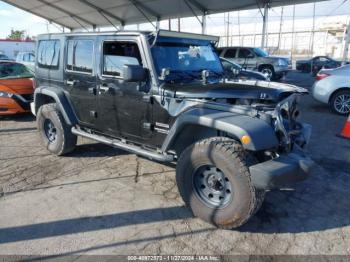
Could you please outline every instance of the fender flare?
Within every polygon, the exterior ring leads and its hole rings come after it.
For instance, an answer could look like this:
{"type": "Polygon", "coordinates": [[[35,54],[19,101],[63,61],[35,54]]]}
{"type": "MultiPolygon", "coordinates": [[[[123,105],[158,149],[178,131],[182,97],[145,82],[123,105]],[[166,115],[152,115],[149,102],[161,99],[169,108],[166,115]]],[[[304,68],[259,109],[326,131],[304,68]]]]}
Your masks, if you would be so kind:
{"type": "Polygon", "coordinates": [[[195,108],[187,111],[178,117],[172,126],[162,146],[162,151],[164,152],[170,149],[176,142],[178,136],[183,128],[189,125],[198,125],[214,129],[228,133],[240,140],[243,136],[248,135],[251,139],[250,143],[246,144],[242,144],[245,149],[252,151],[259,151],[269,149],[276,147],[279,143],[274,130],[268,123],[261,119],[245,115],[203,108],[195,108]]]}
{"type": "Polygon", "coordinates": [[[35,113],[37,113],[41,105],[45,104],[45,97],[49,97],[53,99],[59,108],[61,113],[67,124],[73,126],[77,124],[78,124],[78,119],[69,100],[63,91],[57,88],[51,87],[40,87],[35,89],[34,96],[35,113]]]}

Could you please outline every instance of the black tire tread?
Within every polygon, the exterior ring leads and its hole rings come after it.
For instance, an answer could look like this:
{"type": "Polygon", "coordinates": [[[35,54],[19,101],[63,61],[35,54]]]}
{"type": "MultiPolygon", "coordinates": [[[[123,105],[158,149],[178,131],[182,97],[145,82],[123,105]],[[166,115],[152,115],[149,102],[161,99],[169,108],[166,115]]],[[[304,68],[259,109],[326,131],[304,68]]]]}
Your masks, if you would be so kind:
{"type": "MultiPolygon", "coordinates": [[[[63,118],[62,114],[61,113],[57,107],[56,103],[48,103],[50,104],[45,104],[39,108],[37,116],[40,117],[43,111],[53,113],[60,124],[60,125],[56,127],[62,130],[63,139],[59,149],[55,152],[54,153],[59,156],[61,156],[67,154],[71,152],[75,149],[77,142],[77,137],[73,134],[71,132],[71,126],[68,125],[63,118]]],[[[42,131],[40,126],[38,126],[39,132],[44,132],[42,131]]]]}
{"type": "MultiPolygon", "coordinates": [[[[223,137],[214,137],[202,140],[190,146],[184,150],[179,159],[178,164],[181,170],[181,165],[184,165],[186,161],[185,162],[183,158],[187,156],[189,151],[193,150],[193,148],[204,147],[213,147],[217,150],[221,151],[226,154],[232,159],[233,163],[239,170],[239,174],[246,177],[248,182],[247,188],[251,189],[251,195],[253,196],[249,203],[248,212],[242,217],[224,225],[215,225],[221,228],[226,229],[230,229],[238,227],[242,225],[247,222],[250,217],[256,212],[258,208],[257,204],[261,204],[259,200],[264,199],[259,195],[257,196],[254,186],[252,186],[251,182],[251,178],[249,170],[245,162],[245,153],[240,143],[235,140],[229,138],[223,137]]],[[[179,190],[181,196],[187,206],[189,206],[189,199],[186,199],[186,195],[182,186],[183,184],[180,180],[180,176],[177,175],[176,177],[179,190]]]]}

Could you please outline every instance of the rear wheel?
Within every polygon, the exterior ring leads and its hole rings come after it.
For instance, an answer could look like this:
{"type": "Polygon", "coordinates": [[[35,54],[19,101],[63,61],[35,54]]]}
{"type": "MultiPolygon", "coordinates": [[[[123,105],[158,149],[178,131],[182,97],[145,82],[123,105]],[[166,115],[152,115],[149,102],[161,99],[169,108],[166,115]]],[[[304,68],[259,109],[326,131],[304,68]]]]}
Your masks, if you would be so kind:
{"type": "Polygon", "coordinates": [[[239,143],[231,139],[227,138],[218,137],[203,140],[187,148],[181,155],[179,159],[176,171],[176,178],[180,194],[185,202],[192,210],[194,215],[221,228],[229,229],[238,227],[244,224],[256,211],[260,204],[258,199],[264,199],[259,192],[259,197],[251,181],[250,175],[244,151],[239,143]]]}
{"type": "Polygon", "coordinates": [[[77,137],[71,133],[71,126],[68,125],[63,118],[61,112],[57,108],[56,104],[52,103],[53,104],[46,104],[40,107],[38,111],[37,118],[37,125],[43,142],[47,150],[54,154],[59,155],[63,155],[73,151],[76,145],[77,141],[77,137]]]}
{"type": "Polygon", "coordinates": [[[330,104],[332,111],[338,114],[343,115],[348,115],[350,112],[350,90],[343,90],[338,92],[333,95],[330,101],[330,104]]]}

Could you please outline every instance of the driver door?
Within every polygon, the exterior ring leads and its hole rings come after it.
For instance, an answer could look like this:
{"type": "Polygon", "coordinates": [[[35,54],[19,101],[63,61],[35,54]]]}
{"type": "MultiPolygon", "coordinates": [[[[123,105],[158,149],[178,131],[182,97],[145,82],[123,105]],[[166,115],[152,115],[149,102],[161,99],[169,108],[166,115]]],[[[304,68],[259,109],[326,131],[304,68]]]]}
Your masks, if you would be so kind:
{"type": "Polygon", "coordinates": [[[130,38],[126,41],[114,37],[110,39],[102,39],[100,43],[101,49],[101,55],[100,59],[101,65],[98,80],[98,85],[97,94],[99,103],[99,125],[104,133],[109,135],[126,139],[130,141],[141,142],[151,137],[151,130],[146,128],[151,121],[151,103],[146,99],[147,95],[139,90],[142,85],[147,85],[147,83],[125,82],[123,78],[122,71],[124,65],[142,65],[143,61],[137,41],[130,41],[130,38]]]}
{"type": "Polygon", "coordinates": [[[256,59],[255,55],[250,49],[246,48],[240,48],[238,54],[238,59],[237,57],[238,64],[239,64],[245,69],[255,69],[256,67],[256,59]]]}

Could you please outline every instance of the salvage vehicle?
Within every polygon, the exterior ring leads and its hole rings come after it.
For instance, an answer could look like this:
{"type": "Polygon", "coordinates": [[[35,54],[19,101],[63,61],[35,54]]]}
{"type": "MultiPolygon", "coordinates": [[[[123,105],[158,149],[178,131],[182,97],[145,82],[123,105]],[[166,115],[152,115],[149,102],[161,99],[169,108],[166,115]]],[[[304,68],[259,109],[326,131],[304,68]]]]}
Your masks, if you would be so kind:
{"type": "Polygon", "coordinates": [[[30,112],[30,103],[33,102],[33,95],[34,91],[33,86],[33,79],[34,75],[23,65],[15,62],[9,61],[0,61],[0,116],[17,114],[22,113],[30,112]]]}
{"type": "Polygon", "coordinates": [[[350,65],[346,65],[335,69],[324,69],[320,71],[316,77],[316,80],[312,88],[312,94],[314,98],[321,103],[328,104],[331,110],[335,113],[341,115],[349,115],[350,111],[350,65]]]}
{"type": "Polygon", "coordinates": [[[298,122],[298,98],[308,92],[304,89],[284,84],[260,81],[225,83],[223,66],[213,48],[219,41],[218,37],[160,30],[156,32],[131,32],[51,34],[39,36],[37,42],[35,99],[32,109],[37,116],[37,126],[45,146],[52,154],[63,155],[75,150],[78,135],[160,162],[177,162],[176,179],[180,195],[196,216],[221,228],[235,228],[244,224],[261,206],[266,190],[282,187],[307,178],[314,164],[305,151],[311,134],[311,126],[298,122]]]}
{"type": "Polygon", "coordinates": [[[252,80],[269,81],[268,77],[265,75],[259,72],[254,71],[245,69],[239,65],[235,63],[224,58],[220,58],[220,60],[223,66],[227,80],[252,80]]]}
{"type": "Polygon", "coordinates": [[[228,60],[236,63],[243,67],[243,68],[260,72],[265,75],[268,79],[273,80],[279,80],[291,70],[291,61],[287,58],[283,57],[271,56],[266,52],[260,48],[250,47],[224,47],[222,48],[217,48],[217,52],[219,56],[228,60]]]}

